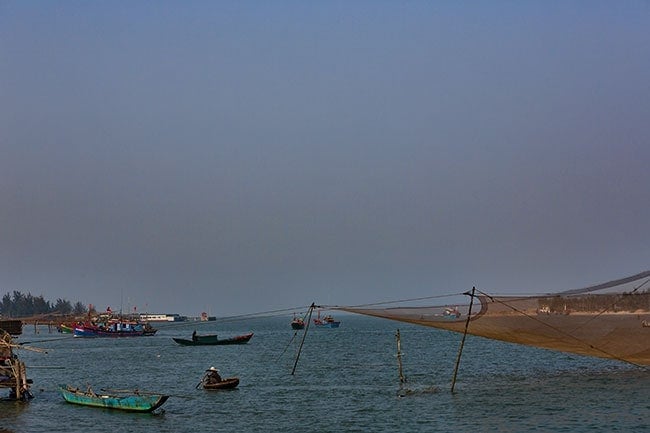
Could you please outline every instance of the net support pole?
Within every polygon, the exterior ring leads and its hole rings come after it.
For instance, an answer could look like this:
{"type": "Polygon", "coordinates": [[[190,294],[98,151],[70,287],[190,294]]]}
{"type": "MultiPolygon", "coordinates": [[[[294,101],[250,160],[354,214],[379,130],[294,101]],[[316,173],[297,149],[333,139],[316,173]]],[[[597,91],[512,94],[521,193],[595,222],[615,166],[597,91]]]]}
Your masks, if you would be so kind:
{"type": "Polygon", "coordinates": [[[458,371],[460,363],[462,352],[464,345],[470,321],[472,310],[473,303],[475,292],[475,287],[473,287],[471,293],[467,293],[471,296],[468,312],[466,321],[463,335],[459,349],[455,365],[451,386],[451,392],[453,393],[455,389],[455,385],[458,371]]]}
{"type": "Polygon", "coordinates": [[[402,386],[406,381],[406,379],[403,373],[402,357],[401,346],[401,338],[399,329],[398,328],[396,334],[397,350],[398,370],[400,382],[400,386],[402,386]]]}
{"type": "Polygon", "coordinates": [[[309,308],[309,310],[307,316],[307,322],[299,348],[296,357],[293,368],[291,374],[292,375],[294,375],[298,362],[308,329],[311,321],[312,312],[315,307],[315,305],[313,302],[309,308]]]}

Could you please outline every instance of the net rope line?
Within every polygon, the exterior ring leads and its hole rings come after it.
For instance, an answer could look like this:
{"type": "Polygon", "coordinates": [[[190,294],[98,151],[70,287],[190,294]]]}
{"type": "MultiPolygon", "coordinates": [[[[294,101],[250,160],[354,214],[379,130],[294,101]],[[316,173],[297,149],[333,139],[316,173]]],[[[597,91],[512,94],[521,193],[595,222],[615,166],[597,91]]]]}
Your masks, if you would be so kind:
{"type": "Polygon", "coordinates": [[[413,298],[404,299],[362,304],[352,305],[347,306],[333,305],[329,305],[323,306],[323,308],[334,309],[359,308],[378,306],[384,305],[395,304],[418,301],[433,299],[446,298],[457,296],[466,295],[466,292],[458,292],[460,293],[455,293],[413,298]]]}
{"type": "Polygon", "coordinates": [[[643,370],[647,370],[647,367],[641,365],[625,359],[604,350],[567,332],[560,329],[554,326],[544,322],[519,309],[484,292],[478,289],[477,292],[485,296],[494,302],[496,302],[520,314],[545,326],[555,331],[560,334],[568,337],[591,349],[601,352],[609,357],[632,365],[643,370]]]}
{"type": "Polygon", "coordinates": [[[269,317],[280,317],[292,312],[308,309],[309,305],[301,306],[296,307],[272,310],[228,316],[217,316],[215,321],[210,320],[206,321],[190,320],[187,321],[171,322],[171,324],[165,325],[164,328],[167,329],[205,325],[217,323],[232,323],[256,318],[269,317]]]}

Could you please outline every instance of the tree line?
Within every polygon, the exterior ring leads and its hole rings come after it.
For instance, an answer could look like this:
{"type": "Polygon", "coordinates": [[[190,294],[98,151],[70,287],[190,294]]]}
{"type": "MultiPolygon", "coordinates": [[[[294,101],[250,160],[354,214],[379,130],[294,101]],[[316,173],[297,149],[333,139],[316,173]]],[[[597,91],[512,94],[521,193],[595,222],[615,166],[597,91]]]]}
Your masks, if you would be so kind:
{"type": "Polygon", "coordinates": [[[68,315],[85,315],[88,311],[87,307],[82,303],[78,301],[74,304],[67,300],[59,298],[53,303],[44,299],[43,295],[38,296],[34,296],[30,293],[25,294],[16,290],[11,293],[6,293],[0,302],[0,315],[7,317],[26,317],[30,316],[51,314],[68,315]]]}
{"type": "Polygon", "coordinates": [[[549,307],[550,312],[562,312],[566,310],[580,312],[595,312],[606,311],[617,312],[622,311],[633,312],[639,310],[650,311],[650,291],[646,290],[638,293],[606,294],[593,294],[581,296],[569,297],[563,297],[559,296],[547,298],[541,298],[539,301],[540,306],[544,305],[549,307]]]}

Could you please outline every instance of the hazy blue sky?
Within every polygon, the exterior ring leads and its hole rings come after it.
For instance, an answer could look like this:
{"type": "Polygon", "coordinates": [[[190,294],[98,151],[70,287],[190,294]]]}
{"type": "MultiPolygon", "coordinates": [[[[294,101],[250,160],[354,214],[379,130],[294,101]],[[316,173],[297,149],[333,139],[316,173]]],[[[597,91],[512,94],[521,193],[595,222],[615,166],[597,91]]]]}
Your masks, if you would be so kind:
{"type": "Polygon", "coordinates": [[[16,290],[96,304],[99,308],[136,305],[142,310],[198,315],[203,310],[219,315],[256,312],[316,303],[344,305],[461,292],[475,286],[498,293],[567,290],[650,269],[650,2],[497,1],[185,2],[20,2],[0,2],[0,293],[16,290]]]}

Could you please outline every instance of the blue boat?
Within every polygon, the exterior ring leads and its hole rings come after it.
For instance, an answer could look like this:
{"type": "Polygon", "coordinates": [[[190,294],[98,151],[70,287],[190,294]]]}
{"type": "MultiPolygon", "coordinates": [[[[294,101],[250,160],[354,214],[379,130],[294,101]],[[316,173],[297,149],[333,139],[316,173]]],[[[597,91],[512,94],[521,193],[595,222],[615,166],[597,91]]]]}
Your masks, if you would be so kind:
{"type": "Polygon", "coordinates": [[[73,333],[74,337],[126,337],[149,336],[154,335],[158,329],[152,328],[148,323],[144,323],[129,321],[115,320],[111,320],[106,323],[99,324],[89,323],[77,324],[74,328],[73,333]]]}
{"type": "Polygon", "coordinates": [[[320,309],[318,312],[318,316],[317,318],[313,320],[315,325],[319,327],[332,328],[338,328],[340,325],[340,321],[335,320],[331,315],[327,315],[325,316],[321,319],[320,313],[320,309]]]}
{"type": "Polygon", "coordinates": [[[143,393],[136,391],[129,391],[123,395],[97,394],[89,388],[85,391],[66,385],[60,385],[59,389],[65,401],[69,403],[93,407],[115,409],[134,412],[151,412],[158,408],[168,400],[168,395],[149,393],[143,393]]]}

